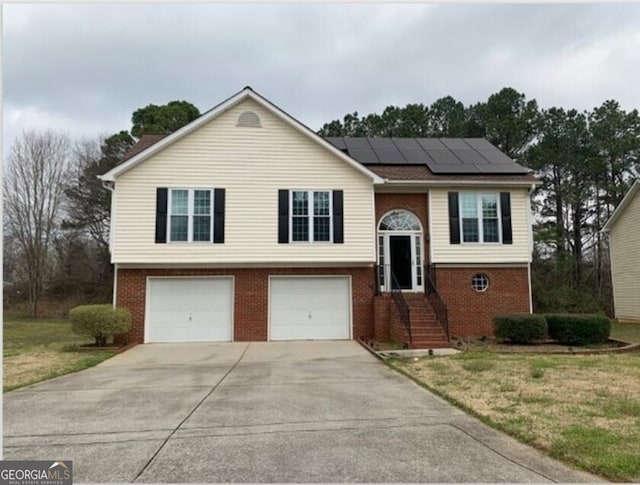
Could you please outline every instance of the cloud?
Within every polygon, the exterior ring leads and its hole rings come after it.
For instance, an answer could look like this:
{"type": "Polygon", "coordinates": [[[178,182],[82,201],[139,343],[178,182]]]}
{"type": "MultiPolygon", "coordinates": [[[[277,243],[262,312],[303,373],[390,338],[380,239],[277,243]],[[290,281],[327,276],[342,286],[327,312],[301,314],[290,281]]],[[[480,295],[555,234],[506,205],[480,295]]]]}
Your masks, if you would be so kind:
{"type": "Polygon", "coordinates": [[[73,136],[127,129],[132,111],[149,103],[162,104],[175,99],[188,100],[204,111],[249,84],[312,129],[354,110],[362,114],[382,111],[386,106],[418,102],[428,104],[448,94],[468,105],[482,100],[508,85],[539,101],[542,106],[590,108],[612,97],[626,109],[636,108],[640,49],[637,27],[640,23],[640,4],[592,4],[542,5],[502,4],[206,4],[5,4],[3,10],[4,142],[28,124],[65,128],[73,136]]]}

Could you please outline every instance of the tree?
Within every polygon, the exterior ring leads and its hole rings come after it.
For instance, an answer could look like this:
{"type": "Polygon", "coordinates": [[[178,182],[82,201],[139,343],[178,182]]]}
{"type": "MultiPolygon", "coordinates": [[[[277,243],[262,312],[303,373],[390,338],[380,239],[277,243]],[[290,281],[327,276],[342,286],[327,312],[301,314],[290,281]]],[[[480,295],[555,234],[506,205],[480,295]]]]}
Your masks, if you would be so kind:
{"type": "Polygon", "coordinates": [[[199,117],[200,113],[197,107],[186,101],[177,101],[172,101],[165,105],[159,106],[151,104],[137,110],[133,113],[132,120],[133,126],[130,134],[139,139],[143,134],[158,133],[171,133],[175,131],[199,117]]]}
{"type": "Polygon", "coordinates": [[[466,136],[466,115],[464,105],[450,96],[446,96],[435,101],[429,108],[429,128],[428,130],[429,136],[438,137],[457,137],[466,136]]]}
{"type": "Polygon", "coordinates": [[[486,103],[479,103],[474,106],[474,118],[483,125],[484,136],[511,158],[518,160],[523,156],[535,137],[538,112],[537,102],[533,100],[527,101],[525,95],[508,86],[490,96],[486,103]]]}
{"type": "Polygon", "coordinates": [[[103,188],[98,176],[107,172],[116,166],[123,158],[125,154],[135,143],[133,138],[125,130],[115,134],[95,141],[85,140],[77,144],[74,151],[74,156],[76,163],[74,178],[65,192],[67,199],[67,216],[64,221],[63,228],[86,231],[91,238],[106,249],[108,248],[108,236],[110,216],[110,199],[111,193],[103,188]]]}
{"type": "Polygon", "coordinates": [[[68,177],[70,148],[70,142],[68,136],[50,131],[40,132],[33,130],[24,133],[13,143],[8,156],[3,191],[6,229],[15,239],[19,248],[26,279],[31,317],[37,317],[38,301],[45,284],[51,262],[50,257],[50,247],[59,224],[66,181],[68,177]]]}

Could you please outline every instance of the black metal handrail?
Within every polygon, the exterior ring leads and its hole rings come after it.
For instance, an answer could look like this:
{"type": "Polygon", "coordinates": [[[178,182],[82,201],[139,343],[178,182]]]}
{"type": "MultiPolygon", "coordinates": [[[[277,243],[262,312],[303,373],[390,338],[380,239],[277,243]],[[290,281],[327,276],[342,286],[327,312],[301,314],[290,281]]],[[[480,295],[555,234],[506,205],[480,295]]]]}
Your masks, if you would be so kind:
{"type": "Polygon", "coordinates": [[[448,341],[449,339],[448,316],[448,311],[446,305],[440,296],[435,285],[434,268],[425,266],[424,268],[425,282],[425,293],[436,315],[437,320],[443,328],[448,341]]]}
{"type": "Polygon", "coordinates": [[[397,308],[400,319],[404,326],[407,332],[410,345],[412,342],[412,336],[410,318],[410,309],[405,299],[398,281],[394,272],[390,270],[389,272],[391,277],[391,296],[397,308]]]}

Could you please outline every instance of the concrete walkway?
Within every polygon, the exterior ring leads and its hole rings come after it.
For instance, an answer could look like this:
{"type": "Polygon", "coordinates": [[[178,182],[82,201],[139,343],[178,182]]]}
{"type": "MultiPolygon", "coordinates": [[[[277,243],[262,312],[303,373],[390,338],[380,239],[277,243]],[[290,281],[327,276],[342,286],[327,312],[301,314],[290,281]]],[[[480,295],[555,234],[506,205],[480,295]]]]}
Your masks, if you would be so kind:
{"type": "Polygon", "coordinates": [[[593,482],[599,479],[564,466],[480,423],[385,366],[354,342],[292,342],[176,345],[156,344],[139,346],[89,370],[11,392],[4,396],[4,459],[73,459],[75,482],[507,482],[593,482]]]}

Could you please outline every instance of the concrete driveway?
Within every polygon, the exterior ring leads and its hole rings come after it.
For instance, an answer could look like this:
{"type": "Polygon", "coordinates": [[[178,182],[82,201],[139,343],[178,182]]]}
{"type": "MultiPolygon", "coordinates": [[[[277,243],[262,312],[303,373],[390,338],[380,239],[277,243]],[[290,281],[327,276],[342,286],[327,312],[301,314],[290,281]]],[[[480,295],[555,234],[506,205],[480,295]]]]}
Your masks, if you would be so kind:
{"type": "Polygon", "coordinates": [[[279,343],[191,344],[187,345],[159,344],[138,346],[94,368],[6,394],[4,398],[4,459],[72,459],[75,482],[546,482],[593,482],[599,479],[571,469],[491,429],[389,369],[354,342],[295,342],[279,343]]]}

